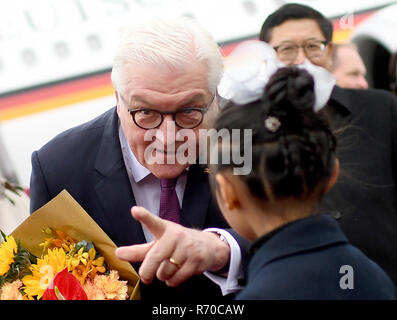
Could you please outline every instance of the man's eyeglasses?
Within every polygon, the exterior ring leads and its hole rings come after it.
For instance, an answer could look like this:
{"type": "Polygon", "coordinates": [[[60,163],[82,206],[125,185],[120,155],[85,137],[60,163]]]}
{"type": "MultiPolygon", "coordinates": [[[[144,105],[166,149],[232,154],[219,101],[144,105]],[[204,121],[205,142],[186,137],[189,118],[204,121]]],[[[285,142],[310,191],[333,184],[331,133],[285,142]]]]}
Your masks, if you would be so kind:
{"type": "Polygon", "coordinates": [[[135,124],[139,127],[146,130],[158,128],[162,123],[164,119],[164,115],[173,115],[173,120],[178,127],[185,129],[192,129],[198,126],[202,123],[204,116],[213,102],[215,98],[216,94],[215,93],[210,102],[207,106],[203,108],[190,107],[185,108],[175,111],[160,111],[148,108],[128,109],[129,114],[130,113],[135,124]]]}
{"type": "Polygon", "coordinates": [[[303,50],[307,58],[314,59],[320,57],[329,43],[326,41],[316,40],[312,40],[308,41],[301,45],[298,45],[294,43],[285,43],[278,46],[274,47],[280,60],[286,62],[293,62],[296,58],[299,52],[299,48],[303,48],[303,50]]]}

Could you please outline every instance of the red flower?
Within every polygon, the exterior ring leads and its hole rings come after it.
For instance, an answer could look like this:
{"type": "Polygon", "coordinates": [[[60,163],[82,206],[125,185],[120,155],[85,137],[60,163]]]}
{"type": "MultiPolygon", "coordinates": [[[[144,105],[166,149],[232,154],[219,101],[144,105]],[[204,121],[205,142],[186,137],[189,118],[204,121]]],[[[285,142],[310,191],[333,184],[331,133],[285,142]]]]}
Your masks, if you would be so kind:
{"type": "Polygon", "coordinates": [[[67,267],[65,269],[57,273],[54,278],[52,282],[45,291],[42,297],[42,300],[88,300],[87,296],[85,292],[77,278],[72,274],[68,272],[67,267]]]}

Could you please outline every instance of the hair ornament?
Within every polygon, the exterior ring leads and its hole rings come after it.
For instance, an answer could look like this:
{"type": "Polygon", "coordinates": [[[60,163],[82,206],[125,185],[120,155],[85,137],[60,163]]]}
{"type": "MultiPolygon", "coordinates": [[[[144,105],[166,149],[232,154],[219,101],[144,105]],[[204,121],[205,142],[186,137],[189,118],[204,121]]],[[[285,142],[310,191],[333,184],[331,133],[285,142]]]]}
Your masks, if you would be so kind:
{"type": "Polygon", "coordinates": [[[265,128],[269,131],[273,133],[277,132],[279,129],[281,125],[281,124],[280,120],[276,117],[272,116],[267,116],[264,123],[265,124],[265,128]]]}
{"type": "MultiPolygon", "coordinates": [[[[263,96],[263,92],[266,85],[270,78],[279,68],[287,66],[278,60],[274,49],[268,44],[262,41],[252,40],[248,40],[238,45],[225,59],[225,69],[224,74],[218,87],[218,92],[220,96],[237,104],[246,104],[258,100],[263,96]]],[[[323,108],[329,99],[336,82],[334,77],[325,69],[314,65],[307,60],[296,67],[304,69],[310,73],[314,80],[314,90],[315,98],[314,111],[316,112],[323,108]]]]}

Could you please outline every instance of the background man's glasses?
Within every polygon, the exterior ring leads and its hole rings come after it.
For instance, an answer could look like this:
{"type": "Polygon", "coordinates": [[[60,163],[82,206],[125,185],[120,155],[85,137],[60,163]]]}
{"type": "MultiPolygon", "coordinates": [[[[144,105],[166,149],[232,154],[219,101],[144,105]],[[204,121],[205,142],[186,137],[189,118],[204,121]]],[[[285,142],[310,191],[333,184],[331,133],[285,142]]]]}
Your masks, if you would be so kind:
{"type": "Polygon", "coordinates": [[[274,47],[280,60],[286,62],[293,62],[296,58],[298,56],[299,48],[303,48],[303,50],[307,58],[311,59],[320,57],[323,53],[328,44],[328,41],[313,40],[305,43],[301,45],[298,45],[294,43],[285,43],[278,46],[274,47]]]}
{"type": "Polygon", "coordinates": [[[198,126],[202,123],[204,116],[210,106],[213,102],[215,98],[216,93],[212,98],[209,104],[204,108],[185,108],[175,111],[160,111],[148,108],[128,109],[128,111],[131,115],[135,124],[139,127],[146,130],[158,128],[162,123],[164,119],[164,115],[168,115],[168,114],[173,116],[173,120],[178,127],[185,129],[192,129],[198,126]]]}

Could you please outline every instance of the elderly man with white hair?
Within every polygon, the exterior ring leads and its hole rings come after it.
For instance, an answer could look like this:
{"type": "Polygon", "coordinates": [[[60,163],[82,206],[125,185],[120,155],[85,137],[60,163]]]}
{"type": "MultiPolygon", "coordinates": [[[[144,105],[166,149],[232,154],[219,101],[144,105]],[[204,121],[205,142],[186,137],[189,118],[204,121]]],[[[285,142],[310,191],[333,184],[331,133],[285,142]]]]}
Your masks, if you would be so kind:
{"type": "Polygon", "coordinates": [[[188,19],[165,20],[159,19],[126,30],[115,55],[112,76],[117,105],[91,121],[61,133],[32,155],[31,196],[31,211],[38,209],[64,189],[68,191],[118,246],[133,246],[119,249],[118,257],[131,261],[136,269],[140,268],[142,282],[141,293],[143,299],[177,300],[211,299],[223,297],[219,287],[201,274],[205,271],[220,272],[228,265],[231,249],[225,238],[229,239],[235,248],[237,244],[226,231],[204,232],[199,230],[212,227],[222,228],[227,227],[212,198],[205,170],[193,161],[175,161],[175,157],[186,142],[186,138],[178,139],[178,133],[188,130],[190,134],[189,150],[199,156],[199,130],[207,128],[217,109],[217,86],[222,75],[223,63],[219,49],[210,34],[188,19]],[[160,142],[154,152],[149,152],[154,140],[160,142]]]}

